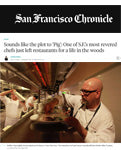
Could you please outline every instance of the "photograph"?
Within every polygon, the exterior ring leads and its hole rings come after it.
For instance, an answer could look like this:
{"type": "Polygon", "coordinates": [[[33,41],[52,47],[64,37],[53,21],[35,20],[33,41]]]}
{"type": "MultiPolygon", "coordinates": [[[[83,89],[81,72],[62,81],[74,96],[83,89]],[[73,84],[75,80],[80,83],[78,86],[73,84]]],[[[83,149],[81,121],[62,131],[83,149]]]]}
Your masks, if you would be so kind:
{"type": "Polygon", "coordinates": [[[1,143],[121,143],[121,131],[120,124],[121,120],[120,116],[121,110],[120,111],[121,101],[120,102],[121,94],[121,63],[111,62],[2,62],[0,65],[0,75],[1,73],[0,85],[1,89],[0,94],[0,100],[1,106],[0,110],[1,120],[1,129],[0,133],[1,139],[1,143]]]}

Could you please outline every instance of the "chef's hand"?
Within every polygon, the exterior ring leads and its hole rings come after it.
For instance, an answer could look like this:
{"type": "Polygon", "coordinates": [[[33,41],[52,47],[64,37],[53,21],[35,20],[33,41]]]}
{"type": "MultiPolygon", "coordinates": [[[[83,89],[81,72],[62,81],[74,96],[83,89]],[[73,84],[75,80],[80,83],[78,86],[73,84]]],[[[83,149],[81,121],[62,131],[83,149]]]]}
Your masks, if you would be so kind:
{"type": "Polygon", "coordinates": [[[75,118],[73,117],[68,117],[67,119],[66,117],[64,121],[70,126],[74,127],[75,129],[79,129],[78,128],[80,125],[79,121],[75,118]]]}
{"type": "Polygon", "coordinates": [[[49,114],[53,112],[55,105],[57,105],[59,101],[57,98],[54,98],[51,102],[48,103],[44,106],[44,110],[46,114],[49,114]]]}
{"type": "Polygon", "coordinates": [[[87,130],[83,127],[77,119],[73,117],[69,117],[65,119],[65,122],[69,125],[71,126],[82,136],[83,140],[84,140],[87,134],[87,130]]]}
{"type": "Polygon", "coordinates": [[[21,101],[18,102],[22,105],[20,106],[25,106],[25,103],[21,101]]]}
{"type": "Polygon", "coordinates": [[[19,101],[20,105],[24,108],[24,111],[27,111],[27,106],[26,108],[25,102],[19,101]]]}
{"type": "Polygon", "coordinates": [[[14,89],[11,90],[5,91],[1,93],[0,92],[0,96],[4,96],[10,93],[15,94],[13,93],[14,89]]]}
{"type": "Polygon", "coordinates": [[[17,90],[13,89],[12,88],[11,92],[13,95],[15,91],[16,93],[16,91],[17,90]]]}

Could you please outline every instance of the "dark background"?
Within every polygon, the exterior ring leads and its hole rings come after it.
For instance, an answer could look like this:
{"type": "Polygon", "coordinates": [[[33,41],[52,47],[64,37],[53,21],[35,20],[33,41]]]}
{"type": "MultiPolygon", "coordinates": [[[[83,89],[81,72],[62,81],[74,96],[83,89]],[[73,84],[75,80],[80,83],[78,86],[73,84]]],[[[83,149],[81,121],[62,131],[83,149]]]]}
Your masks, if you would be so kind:
{"type": "Polygon", "coordinates": [[[0,8],[0,32],[3,33],[119,33],[121,32],[120,21],[120,10],[121,6],[119,5],[53,5],[5,5],[1,5],[0,8]],[[73,17],[77,14],[83,14],[86,16],[100,16],[100,14],[104,15],[109,14],[109,16],[113,17],[113,23],[86,23],[88,24],[79,23],[79,24],[73,21],[72,23],[61,23],[63,24],[55,23],[39,23],[35,24],[27,23],[16,23],[15,25],[15,18],[16,14],[21,14],[24,16],[30,16],[32,17],[34,13],[38,14],[42,14],[44,16],[56,16],[58,15],[67,17],[65,16],[73,17]]]}

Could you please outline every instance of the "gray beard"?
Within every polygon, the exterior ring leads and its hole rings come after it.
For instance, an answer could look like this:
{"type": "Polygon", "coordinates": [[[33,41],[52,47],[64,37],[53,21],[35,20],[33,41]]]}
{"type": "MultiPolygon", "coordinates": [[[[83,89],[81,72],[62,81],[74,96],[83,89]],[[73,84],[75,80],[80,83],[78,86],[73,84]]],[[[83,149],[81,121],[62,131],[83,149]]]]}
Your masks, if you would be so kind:
{"type": "Polygon", "coordinates": [[[88,102],[86,101],[82,101],[83,109],[85,110],[88,102]]]}

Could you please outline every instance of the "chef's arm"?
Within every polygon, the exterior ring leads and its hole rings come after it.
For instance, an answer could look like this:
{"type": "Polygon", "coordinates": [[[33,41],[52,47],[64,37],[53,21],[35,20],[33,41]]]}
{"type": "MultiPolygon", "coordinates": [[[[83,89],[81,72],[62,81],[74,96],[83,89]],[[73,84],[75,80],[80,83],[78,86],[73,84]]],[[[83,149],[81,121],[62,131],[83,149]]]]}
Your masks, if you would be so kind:
{"type": "Polygon", "coordinates": [[[72,117],[69,117],[64,120],[67,122],[68,126],[69,125],[75,128],[75,129],[81,136],[86,143],[113,143],[115,139],[115,128],[112,120],[109,119],[108,121],[108,119],[103,122],[99,124],[99,128],[96,132],[96,130],[92,132],[86,130],[80,123],[76,118],[72,117]]]}
{"type": "Polygon", "coordinates": [[[79,123],[76,130],[77,130],[78,133],[82,136],[83,140],[84,140],[87,135],[87,130],[79,123]]]}
{"type": "Polygon", "coordinates": [[[0,96],[4,96],[12,92],[13,92],[13,88],[12,90],[5,91],[1,93],[0,92],[0,96]]]}
{"type": "Polygon", "coordinates": [[[31,107],[35,106],[31,103],[29,103],[27,104],[31,107]]]}
{"type": "Polygon", "coordinates": [[[26,112],[27,110],[27,108],[24,102],[20,101],[19,102],[22,107],[23,107],[23,111],[26,112]]]}
{"type": "Polygon", "coordinates": [[[65,119],[66,123],[70,126],[71,126],[80,134],[83,139],[84,140],[87,134],[87,130],[83,127],[77,119],[73,117],[69,117],[65,119]]]}

